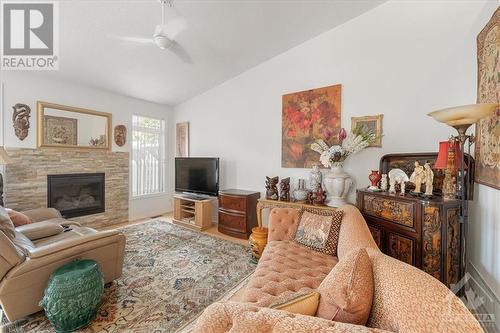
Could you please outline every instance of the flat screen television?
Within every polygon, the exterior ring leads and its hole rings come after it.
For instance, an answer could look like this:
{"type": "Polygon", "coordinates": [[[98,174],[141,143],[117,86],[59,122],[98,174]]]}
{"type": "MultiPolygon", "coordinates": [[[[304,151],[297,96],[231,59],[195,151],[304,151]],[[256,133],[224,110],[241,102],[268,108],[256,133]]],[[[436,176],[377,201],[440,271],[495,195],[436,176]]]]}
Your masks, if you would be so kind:
{"type": "Polygon", "coordinates": [[[219,158],[176,157],[175,160],[175,191],[214,196],[218,196],[219,188],[219,158]]]}

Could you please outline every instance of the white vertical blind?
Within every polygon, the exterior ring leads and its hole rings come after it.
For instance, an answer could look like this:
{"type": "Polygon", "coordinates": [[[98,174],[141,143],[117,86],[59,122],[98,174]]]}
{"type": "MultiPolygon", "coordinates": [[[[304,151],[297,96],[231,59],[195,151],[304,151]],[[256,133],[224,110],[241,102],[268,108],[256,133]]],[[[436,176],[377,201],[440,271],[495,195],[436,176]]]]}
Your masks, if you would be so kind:
{"type": "Polygon", "coordinates": [[[165,121],[161,119],[133,115],[132,142],[133,146],[132,149],[132,196],[139,196],[165,192],[165,121]]]}

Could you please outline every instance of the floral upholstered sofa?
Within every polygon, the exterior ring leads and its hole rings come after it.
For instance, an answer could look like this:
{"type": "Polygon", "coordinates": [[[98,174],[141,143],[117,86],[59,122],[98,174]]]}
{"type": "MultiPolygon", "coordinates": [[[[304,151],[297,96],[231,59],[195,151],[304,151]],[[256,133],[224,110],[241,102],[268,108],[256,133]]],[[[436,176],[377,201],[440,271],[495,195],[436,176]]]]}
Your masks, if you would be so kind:
{"type": "Polygon", "coordinates": [[[420,270],[381,253],[377,247],[361,214],[354,206],[347,205],[339,208],[345,213],[341,224],[336,257],[317,252],[298,244],[293,241],[299,221],[299,213],[296,209],[280,208],[273,209],[270,214],[268,243],[255,272],[243,291],[240,301],[217,302],[209,306],[200,317],[193,328],[193,332],[217,333],[222,332],[351,332],[400,332],[404,333],[427,332],[459,332],[464,333],[483,332],[481,326],[458,297],[435,278],[420,270]],[[338,261],[355,249],[365,248],[371,261],[373,272],[373,301],[366,326],[337,322],[312,316],[307,316],[269,308],[272,303],[284,296],[303,291],[316,290],[338,261]]]}

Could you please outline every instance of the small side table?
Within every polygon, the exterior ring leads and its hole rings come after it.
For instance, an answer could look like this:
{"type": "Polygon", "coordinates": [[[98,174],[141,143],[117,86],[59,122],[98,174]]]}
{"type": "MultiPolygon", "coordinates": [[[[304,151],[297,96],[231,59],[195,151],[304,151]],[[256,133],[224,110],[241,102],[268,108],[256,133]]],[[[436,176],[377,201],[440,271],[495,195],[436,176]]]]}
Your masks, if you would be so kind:
{"type": "Polygon", "coordinates": [[[44,297],[39,305],[44,308],[45,313],[57,332],[71,332],[88,325],[95,317],[101,302],[104,286],[104,281],[102,273],[96,261],[87,259],[83,260],[76,260],[60,267],[52,273],[45,291],[44,297]]]}
{"type": "Polygon", "coordinates": [[[260,192],[235,189],[219,190],[218,231],[227,235],[247,240],[251,233],[253,228],[257,226],[256,209],[257,201],[260,197],[260,192]]]}
{"type": "Polygon", "coordinates": [[[268,232],[268,228],[262,227],[255,227],[253,228],[252,229],[252,233],[249,238],[249,243],[252,250],[252,258],[257,262],[260,258],[264,249],[267,244],[268,232]]]}

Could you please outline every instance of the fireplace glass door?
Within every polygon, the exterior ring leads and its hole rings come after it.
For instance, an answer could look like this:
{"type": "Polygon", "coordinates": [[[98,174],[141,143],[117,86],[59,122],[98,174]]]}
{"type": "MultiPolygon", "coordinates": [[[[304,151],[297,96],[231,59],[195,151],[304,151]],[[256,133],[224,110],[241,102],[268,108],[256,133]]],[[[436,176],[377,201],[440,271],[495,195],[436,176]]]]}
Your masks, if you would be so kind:
{"type": "Polygon", "coordinates": [[[48,175],[48,206],[59,210],[64,217],[74,217],[93,214],[100,213],[105,211],[105,177],[104,173],[93,173],[89,174],[74,174],[48,175]]]}

